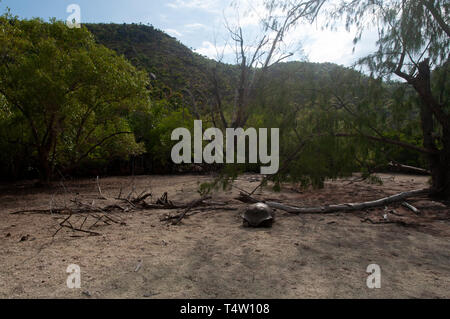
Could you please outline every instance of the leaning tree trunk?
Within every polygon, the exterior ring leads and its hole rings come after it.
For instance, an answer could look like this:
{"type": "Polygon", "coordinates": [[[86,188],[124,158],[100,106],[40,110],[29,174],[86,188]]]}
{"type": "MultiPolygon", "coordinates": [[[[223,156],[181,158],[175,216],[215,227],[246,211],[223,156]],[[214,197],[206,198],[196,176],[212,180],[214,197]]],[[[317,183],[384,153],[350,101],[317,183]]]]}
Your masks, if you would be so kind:
{"type": "Polygon", "coordinates": [[[418,69],[418,74],[415,78],[408,81],[419,94],[422,103],[421,110],[421,118],[424,143],[424,147],[435,152],[428,155],[429,164],[432,177],[432,189],[431,196],[446,199],[450,199],[450,135],[449,116],[443,110],[443,106],[434,98],[431,87],[431,74],[429,60],[427,59],[420,63],[418,69]],[[436,122],[442,126],[442,146],[438,148],[435,135],[436,132],[435,127],[436,122]]]}

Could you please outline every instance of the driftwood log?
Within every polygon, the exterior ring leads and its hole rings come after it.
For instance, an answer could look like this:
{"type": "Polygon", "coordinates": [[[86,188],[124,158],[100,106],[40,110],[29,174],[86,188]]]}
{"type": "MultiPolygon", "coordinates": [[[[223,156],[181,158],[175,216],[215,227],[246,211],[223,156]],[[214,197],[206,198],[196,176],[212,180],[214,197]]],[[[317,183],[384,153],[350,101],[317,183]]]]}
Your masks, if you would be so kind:
{"type": "Polygon", "coordinates": [[[270,201],[260,201],[242,192],[237,199],[243,202],[250,203],[263,202],[272,208],[282,210],[294,214],[322,214],[342,212],[347,212],[363,210],[371,208],[382,207],[393,203],[402,202],[406,199],[431,193],[429,189],[422,189],[420,190],[416,190],[405,192],[380,199],[377,200],[359,203],[352,203],[314,207],[299,207],[287,205],[281,203],[270,201]]]}

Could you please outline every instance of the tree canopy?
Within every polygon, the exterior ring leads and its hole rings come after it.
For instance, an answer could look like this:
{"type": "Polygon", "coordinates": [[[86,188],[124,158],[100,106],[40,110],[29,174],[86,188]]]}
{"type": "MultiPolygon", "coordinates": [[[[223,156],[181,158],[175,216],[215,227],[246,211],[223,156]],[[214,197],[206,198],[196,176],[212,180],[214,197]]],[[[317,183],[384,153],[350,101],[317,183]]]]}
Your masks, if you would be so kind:
{"type": "Polygon", "coordinates": [[[85,28],[69,28],[62,23],[54,20],[46,23],[39,19],[21,20],[6,13],[0,19],[0,91],[2,98],[1,116],[3,133],[2,140],[4,147],[8,145],[13,149],[24,147],[30,156],[37,164],[42,179],[48,180],[56,167],[65,170],[76,168],[79,163],[88,158],[126,157],[131,154],[143,153],[143,146],[136,144],[127,119],[129,115],[136,110],[148,111],[150,104],[148,90],[149,80],[146,72],[139,71],[124,58],[107,48],[97,44],[89,31],[85,28]]]}

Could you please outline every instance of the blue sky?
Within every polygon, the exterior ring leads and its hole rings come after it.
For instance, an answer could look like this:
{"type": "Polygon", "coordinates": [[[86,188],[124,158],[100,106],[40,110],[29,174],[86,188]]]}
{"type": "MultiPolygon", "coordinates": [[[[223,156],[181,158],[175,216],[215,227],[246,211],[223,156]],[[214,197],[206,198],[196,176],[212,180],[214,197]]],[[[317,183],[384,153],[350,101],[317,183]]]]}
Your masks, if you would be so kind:
{"type": "MultiPolygon", "coordinates": [[[[231,0],[80,0],[0,0],[0,9],[2,13],[8,6],[14,15],[24,18],[40,17],[46,20],[52,17],[62,20],[66,20],[70,13],[65,12],[69,4],[78,4],[81,9],[81,23],[93,22],[136,23],[150,24],[166,32],[175,37],[187,46],[194,49],[198,52],[211,58],[217,58],[217,52],[224,52],[224,61],[233,63],[233,48],[228,45],[228,35],[225,28],[225,17],[230,24],[237,21],[239,15],[239,23],[244,27],[248,39],[253,39],[258,29],[258,16],[262,9],[255,0],[241,0],[238,10],[230,6],[231,0]]],[[[305,54],[310,62],[332,62],[348,66],[352,64],[358,57],[365,55],[373,49],[373,44],[376,39],[373,32],[369,32],[357,48],[356,53],[352,53],[352,44],[353,34],[341,30],[334,32],[321,30],[319,25],[304,25],[289,33],[289,38],[295,53],[293,60],[304,59],[305,54]],[[301,50],[297,50],[301,46],[303,50],[303,55],[301,50]]]]}

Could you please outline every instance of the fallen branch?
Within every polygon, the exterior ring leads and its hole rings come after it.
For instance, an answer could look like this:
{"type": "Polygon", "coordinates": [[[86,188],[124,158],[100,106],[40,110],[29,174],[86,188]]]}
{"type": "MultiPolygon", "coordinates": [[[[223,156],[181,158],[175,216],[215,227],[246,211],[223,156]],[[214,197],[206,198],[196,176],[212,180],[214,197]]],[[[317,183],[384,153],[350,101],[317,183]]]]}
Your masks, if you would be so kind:
{"type": "Polygon", "coordinates": [[[374,225],[393,224],[394,224],[405,227],[415,227],[420,226],[419,224],[411,223],[407,223],[403,221],[399,220],[389,220],[373,221],[373,220],[369,218],[366,218],[360,222],[366,223],[366,222],[370,223],[374,225]]]}
{"type": "Polygon", "coordinates": [[[76,228],[72,226],[62,225],[62,227],[65,227],[77,232],[81,232],[86,233],[92,236],[101,236],[101,234],[99,233],[87,230],[79,229],[81,228],[76,228]]]}
{"type": "MultiPolygon", "coordinates": [[[[220,206],[218,207],[197,207],[194,212],[185,215],[184,218],[190,217],[197,214],[207,211],[221,210],[224,211],[236,211],[239,209],[235,207],[224,207],[220,206]]],[[[165,222],[174,220],[180,218],[184,212],[181,213],[173,215],[168,215],[160,219],[161,222],[165,222]]]]}
{"type": "MultiPolygon", "coordinates": [[[[93,200],[92,203],[86,203],[77,198],[70,200],[73,205],[70,207],[54,208],[52,202],[49,209],[33,209],[18,211],[10,214],[57,214],[61,216],[67,215],[62,222],[57,225],[59,227],[53,235],[54,238],[63,228],[70,229],[75,232],[81,232],[97,236],[102,234],[89,230],[95,227],[101,222],[108,226],[112,223],[126,225],[120,218],[112,218],[111,214],[117,212],[141,211],[147,209],[160,209],[164,210],[179,209],[183,209],[184,211],[174,216],[169,216],[161,221],[173,220],[174,225],[178,224],[187,216],[193,215],[192,211],[195,207],[200,212],[207,209],[235,210],[235,208],[227,207],[228,203],[211,201],[212,196],[206,196],[186,204],[175,204],[168,199],[168,192],[164,193],[155,203],[147,203],[145,200],[153,195],[149,192],[144,191],[139,195],[132,197],[135,187],[126,199],[120,197],[122,190],[116,199],[117,203],[112,203],[107,206],[97,206],[93,200]],[[81,214],[81,225],[77,228],[78,221],[74,222],[71,218],[76,216],[80,217],[81,214]],[[89,218],[95,219],[89,228],[89,218]]],[[[97,190],[101,199],[111,202],[114,199],[104,196],[100,186],[99,178],[97,176],[97,190]]]]}
{"type": "Polygon", "coordinates": [[[388,214],[391,214],[399,217],[403,217],[403,215],[398,213],[396,210],[392,210],[388,212],[390,213],[388,214]]]}
{"type": "Polygon", "coordinates": [[[294,214],[314,214],[318,213],[323,214],[341,212],[346,212],[363,210],[371,208],[382,207],[392,203],[401,202],[409,198],[430,193],[430,189],[418,190],[410,191],[398,194],[377,200],[359,203],[349,203],[345,204],[302,208],[269,201],[259,201],[247,194],[241,193],[238,200],[249,203],[264,202],[270,207],[288,212],[294,214]]]}
{"type": "MultiPolygon", "coordinates": [[[[58,209],[52,208],[54,209],[31,209],[18,211],[10,213],[10,215],[19,215],[23,214],[40,215],[70,215],[71,213],[68,208],[56,208],[58,209]]],[[[74,209],[72,212],[74,214],[79,214],[86,213],[86,211],[81,209],[79,210],[74,209]]]]}
{"type": "MultiPolygon", "coordinates": [[[[95,227],[98,223],[102,221],[104,223],[107,225],[110,225],[106,219],[106,221],[104,220],[106,216],[105,215],[97,216],[92,215],[92,217],[96,218],[97,219],[94,224],[89,227],[89,229],[91,229],[95,227]]],[[[111,221],[117,224],[118,222],[115,221],[111,219],[108,219],[111,221]]],[[[82,228],[81,226],[80,228],[82,228]]]]}
{"type": "Polygon", "coordinates": [[[101,236],[101,234],[99,233],[88,230],[86,230],[82,229],[82,228],[86,221],[87,217],[86,218],[83,222],[81,226],[81,227],[78,228],[73,226],[69,221],[73,216],[71,213],[69,216],[62,221],[59,225],[60,226],[52,236],[54,238],[59,232],[61,230],[64,228],[70,229],[71,230],[75,232],[80,232],[88,234],[92,236],[101,236]]]}
{"type": "Polygon", "coordinates": [[[192,209],[196,207],[204,204],[204,201],[212,198],[209,196],[207,197],[202,197],[201,199],[194,201],[190,204],[189,205],[184,212],[180,214],[180,215],[176,220],[171,223],[174,225],[176,225],[180,223],[192,209]]]}
{"type": "MultiPolygon", "coordinates": [[[[161,222],[165,222],[170,221],[177,220],[185,213],[184,212],[174,215],[169,215],[164,217],[160,219],[161,222]]],[[[201,213],[202,212],[198,210],[189,214],[185,214],[184,218],[193,216],[194,215],[201,213]]]]}
{"type": "Polygon", "coordinates": [[[165,192],[160,199],[157,200],[156,204],[159,205],[170,208],[173,208],[174,206],[172,202],[168,200],[168,194],[169,193],[165,192]]]}
{"type": "Polygon", "coordinates": [[[418,209],[412,205],[406,202],[405,202],[401,205],[404,207],[410,210],[416,214],[416,215],[420,215],[420,213],[421,213],[419,209],[418,209]]]}
{"type": "Polygon", "coordinates": [[[136,204],[138,204],[144,201],[149,197],[152,197],[152,193],[144,193],[146,192],[143,193],[135,199],[131,200],[131,203],[136,204]]]}
{"type": "Polygon", "coordinates": [[[428,170],[421,168],[405,165],[400,164],[392,162],[388,164],[391,167],[397,168],[404,171],[412,173],[415,173],[423,175],[431,175],[431,172],[428,170]]]}
{"type": "Polygon", "coordinates": [[[141,206],[146,209],[155,209],[168,210],[183,209],[187,209],[192,206],[191,205],[195,204],[194,208],[195,207],[197,207],[201,205],[207,205],[204,201],[211,198],[212,197],[203,197],[202,199],[198,200],[185,204],[176,204],[169,200],[168,201],[168,196],[167,192],[166,192],[155,203],[151,204],[144,202],[141,203],[141,206]]]}

